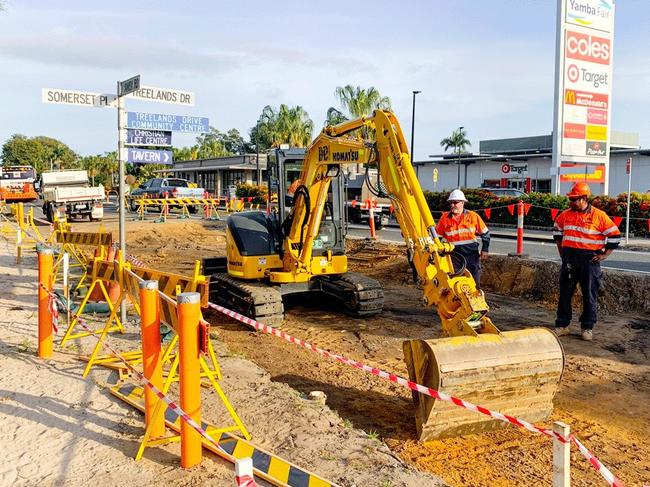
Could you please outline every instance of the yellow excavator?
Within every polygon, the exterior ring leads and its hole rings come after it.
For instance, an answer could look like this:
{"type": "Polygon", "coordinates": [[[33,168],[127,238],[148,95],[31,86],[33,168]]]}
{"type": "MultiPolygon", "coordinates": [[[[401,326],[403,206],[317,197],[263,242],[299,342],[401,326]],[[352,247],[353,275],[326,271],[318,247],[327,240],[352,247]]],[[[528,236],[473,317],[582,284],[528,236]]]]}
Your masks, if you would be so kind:
{"type": "MultiPolygon", "coordinates": [[[[228,218],[226,238],[227,256],[204,260],[204,273],[212,274],[210,282],[211,299],[263,322],[279,323],[283,315],[283,296],[295,293],[318,292],[346,312],[360,317],[381,312],[384,296],[380,282],[365,276],[349,272],[345,253],[344,182],[347,175],[342,169],[375,165],[382,180],[381,195],[390,198],[406,244],[407,257],[422,286],[424,305],[436,307],[444,338],[405,341],[403,347],[410,380],[500,412],[530,421],[545,420],[550,414],[564,365],[563,350],[556,336],[544,327],[501,332],[487,316],[489,308],[483,292],[479,289],[450,244],[441,240],[435,230],[435,223],[414,171],[399,122],[390,111],[377,110],[372,115],[325,128],[304,153],[280,149],[268,162],[269,191],[280,196],[274,211],[237,213],[228,218]],[[292,196],[283,198],[291,180],[300,179],[292,196]],[[373,140],[363,134],[375,134],[373,140]]],[[[423,441],[487,431],[504,424],[498,420],[413,392],[418,436],[423,441]]]]}

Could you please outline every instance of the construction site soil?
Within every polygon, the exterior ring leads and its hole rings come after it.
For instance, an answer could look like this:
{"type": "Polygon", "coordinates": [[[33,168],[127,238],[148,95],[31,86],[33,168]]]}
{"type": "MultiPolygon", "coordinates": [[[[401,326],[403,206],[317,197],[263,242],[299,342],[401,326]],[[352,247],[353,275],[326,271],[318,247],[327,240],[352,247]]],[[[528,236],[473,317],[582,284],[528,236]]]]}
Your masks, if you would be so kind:
{"type": "MultiPolygon", "coordinates": [[[[254,332],[243,325],[213,313],[207,317],[216,325],[219,337],[233,353],[241,354],[269,372],[273,381],[285,383],[304,394],[317,390],[327,394],[327,405],[356,428],[377,433],[396,455],[419,469],[434,473],[452,486],[478,486],[550,484],[552,470],[551,439],[512,427],[485,434],[423,443],[415,440],[414,410],[408,390],[304,350],[269,335],[254,332]]],[[[647,437],[650,427],[650,317],[650,283],[647,279],[607,272],[601,307],[603,312],[592,343],[581,341],[578,328],[562,340],[566,355],[566,364],[551,420],[564,421],[595,455],[627,485],[641,485],[650,481],[650,453],[647,437]]],[[[359,240],[348,242],[350,269],[379,279],[385,286],[385,311],[373,318],[354,318],[323,307],[324,302],[315,297],[288,300],[282,330],[331,351],[402,376],[408,375],[402,357],[403,339],[440,337],[440,326],[436,312],[421,305],[421,291],[413,282],[402,246],[359,240]]],[[[553,327],[558,265],[550,262],[521,261],[503,256],[492,256],[485,266],[484,283],[492,319],[503,331],[540,326],[553,327]]],[[[128,239],[129,252],[156,268],[189,273],[196,258],[225,254],[224,223],[183,222],[143,226],[128,239]]],[[[572,449],[572,485],[595,485],[604,482],[577,450],[572,449]]]]}
{"type": "MultiPolygon", "coordinates": [[[[382,440],[395,457],[421,471],[433,474],[452,486],[550,485],[552,476],[552,440],[511,426],[485,434],[421,443],[416,438],[411,391],[308,351],[269,335],[262,334],[212,311],[205,316],[213,325],[213,336],[232,356],[250,361],[266,371],[273,382],[288,385],[303,397],[316,390],[326,393],[326,405],[340,416],[345,425],[382,440]]],[[[650,315],[650,280],[608,271],[601,306],[602,313],[592,342],[582,342],[575,324],[571,335],[562,338],[567,361],[550,421],[566,422],[586,446],[626,484],[640,486],[650,481],[650,450],[647,439],[650,428],[650,315]]],[[[350,269],[381,280],[385,289],[384,312],[371,318],[354,318],[341,313],[316,296],[291,298],[285,304],[284,331],[331,351],[404,377],[408,376],[402,356],[402,343],[405,339],[441,337],[440,323],[435,310],[421,306],[422,292],[413,281],[402,246],[362,240],[348,241],[350,269]]],[[[557,264],[494,255],[485,263],[483,283],[493,322],[503,331],[542,326],[552,327],[557,296],[557,264]]],[[[190,274],[197,259],[225,254],[225,225],[223,221],[205,222],[184,220],[158,224],[147,222],[128,222],[127,251],[155,269],[190,274]]],[[[572,451],[572,486],[604,485],[604,481],[575,447],[572,451]]],[[[403,477],[405,485],[430,485],[434,478],[403,477]]],[[[284,415],[304,415],[305,409],[297,407],[292,411],[282,411],[284,415]]],[[[276,435],[274,441],[281,441],[271,423],[261,430],[276,435]]],[[[396,485],[378,479],[375,485],[396,485]]],[[[290,437],[281,423],[275,427],[290,437]]],[[[84,224],[78,228],[88,232],[91,225],[84,224]]],[[[327,469],[318,472],[327,477],[327,469]]]]}

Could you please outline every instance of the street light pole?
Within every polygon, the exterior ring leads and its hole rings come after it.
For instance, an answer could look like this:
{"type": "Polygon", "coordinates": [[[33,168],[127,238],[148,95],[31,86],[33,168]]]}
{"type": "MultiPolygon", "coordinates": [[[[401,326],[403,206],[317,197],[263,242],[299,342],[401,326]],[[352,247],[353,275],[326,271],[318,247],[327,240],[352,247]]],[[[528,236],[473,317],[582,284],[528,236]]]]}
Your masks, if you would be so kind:
{"type": "Polygon", "coordinates": [[[415,99],[417,94],[421,93],[421,91],[413,91],[412,94],[412,125],[411,138],[410,151],[411,161],[413,164],[414,156],[414,137],[415,115],[415,99]]]}
{"type": "MultiPolygon", "coordinates": [[[[457,187],[460,188],[460,145],[457,146],[458,152],[458,158],[457,177],[457,187]]],[[[460,138],[462,131],[465,127],[461,126],[458,131],[458,138],[460,138]]]]}

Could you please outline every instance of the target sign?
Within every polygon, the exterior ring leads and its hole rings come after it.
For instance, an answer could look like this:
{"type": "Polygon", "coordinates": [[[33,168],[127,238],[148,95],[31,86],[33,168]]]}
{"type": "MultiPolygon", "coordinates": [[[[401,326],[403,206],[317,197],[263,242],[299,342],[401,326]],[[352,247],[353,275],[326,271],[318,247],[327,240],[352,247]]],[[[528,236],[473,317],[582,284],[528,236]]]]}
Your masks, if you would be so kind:
{"type": "Polygon", "coordinates": [[[567,76],[570,82],[574,83],[578,81],[580,72],[578,67],[574,64],[572,64],[568,66],[567,71],[567,76]]]}
{"type": "Polygon", "coordinates": [[[510,172],[511,168],[510,164],[503,164],[501,169],[502,171],[502,173],[506,174],[510,172]]]}

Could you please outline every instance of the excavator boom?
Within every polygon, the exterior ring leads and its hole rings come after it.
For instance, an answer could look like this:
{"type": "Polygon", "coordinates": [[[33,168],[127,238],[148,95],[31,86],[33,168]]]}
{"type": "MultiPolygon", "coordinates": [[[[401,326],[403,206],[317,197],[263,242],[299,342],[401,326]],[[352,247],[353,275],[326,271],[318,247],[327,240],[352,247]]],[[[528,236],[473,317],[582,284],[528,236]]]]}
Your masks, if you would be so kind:
{"type": "MultiPolygon", "coordinates": [[[[444,338],[406,341],[403,348],[410,379],[426,386],[526,420],[535,421],[547,418],[552,410],[552,400],[557,389],[564,365],[563,351],[557,338],[549,329],[539,328],[501,332],[487,316],[489,309],[483,292],[478,289],[469,271],[454,264],[452,245],[441,240],[435,231],[435,223],[412,165],[399,122],[391,112],[378,110],[371,116],[325,128],[308,149],[302,174],[304,183],[314,197],[310,210],[312,218],[303,231],[308,235],[315,234],[325,195],[323,187],[341,166],[352,164],[375,164],[391,201],[407,247],[411,265],[417,273],[423,289],[425,305],[435,307],[440,318],[444,338]],[[376,142],[360,139],[358,133],[374,131],[376,142]]],[[[499,421],[414,393],[417,431],[420,439],[427,440],[479,432],[501,426],[499,421]]],[[[299,266],[309,262],[309,244],[293,257],[299,266]]],[[[293,243],[302,227],[295,218],[288,244],[293,243]]],[[[294,208],[300,216],[305,209],[299,205],[294,208]]]]}

